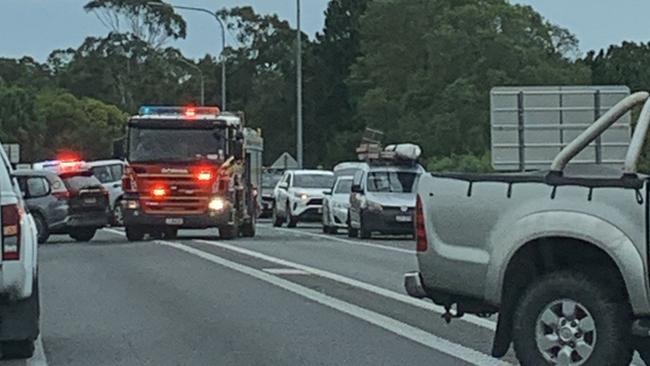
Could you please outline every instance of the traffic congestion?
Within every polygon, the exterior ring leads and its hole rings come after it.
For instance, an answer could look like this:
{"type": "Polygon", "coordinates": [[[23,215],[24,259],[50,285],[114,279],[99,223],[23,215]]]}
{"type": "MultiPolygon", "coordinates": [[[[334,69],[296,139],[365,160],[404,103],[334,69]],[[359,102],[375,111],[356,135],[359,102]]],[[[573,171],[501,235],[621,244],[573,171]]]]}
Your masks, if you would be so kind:
{"type": "MultiPolygon", "coordinates": [[[[322,28],[311,39],[301,31],[301,0],[295,4],[297,29],[274,13],[265,16],[247,5],[214,10],[163,2],[97,0],[82,6],[111,30],[105,38],[88,37],[80,49],[54,50],[43,65],[32,59],[0,62],[0,365],[405,365],[650,366],[650,145],[650,86],[612,77],[601,62],[617,52],[571,56],[568,49],[578,50],[576,36],[544,19],[532,6],[513,1],[417,2],[325,0],[322,28]],[[183,11],[208,14],[217,22],[223,39],[221,56],[187,60],[179,50],[164,44],[187,37],[183,11]],[[397,43],[386,40],[417,23],[417,29],[433,28],[415,42],[402,33],[397,43]],[[506,57],[514,57],[525,72],[510,70],[506,57]],[[100,73],[91,91],[79,88],[100,73]],[[118,67],[109,63],[118,54],[118,67]]],[[[629,65],[617,60],[616,72],[627,72],[629,65]]]]}

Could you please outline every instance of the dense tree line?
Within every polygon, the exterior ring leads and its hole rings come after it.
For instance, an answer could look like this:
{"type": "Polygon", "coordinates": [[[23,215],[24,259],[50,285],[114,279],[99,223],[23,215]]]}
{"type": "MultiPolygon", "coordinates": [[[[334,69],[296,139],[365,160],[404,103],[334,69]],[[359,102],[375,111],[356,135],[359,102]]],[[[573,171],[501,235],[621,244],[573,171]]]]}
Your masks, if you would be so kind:
{"type": "MultiPolygon", "coordinates": [[[[365,126],[385,130],[387,141],[412,141],[422,145],[431,169],[485,170],[489,168],[489,90],[496,85],[626,84],[634,90],[650,89],[650,73],[647,66],[650,44],[625,43],[579,57],[577,39],[567,30],[549,23],[529,6],[514,5],[505,0],[331,0],[327,9],[324,29],[312,40],[303,35],[305,157],[306,165],[328,165],[354,156],[353,151],[365,126]]],[[[150,6],[145,0],[92,0],[84,8],[106,24],[109,32],[105,37],[88,37],[77,49],[54,50],[43,65],[31,59],[0,59],[0,139],[24,144],[27,159],[44,159],[62,147],[80,149],[89,159],[110,155],[110,140],[122,134],[126,118],[144,104],[186,104],[199,102],[198,74],[190,64],[200,68],[206,80],[207,104],[220,104],[220,58],[208,54],[198,61],[185,58],[179,50],[163,46],[168,38],[184,38],[187,24],[170,8],[150,6]]],[[[264,130],[267,163],[284,151],[295,151],[295,29],[275,15],[259,15],[249,6],[218,11],[237,42],[226,50],[229,109],[246,111],[248,123],[264,130]]]]}

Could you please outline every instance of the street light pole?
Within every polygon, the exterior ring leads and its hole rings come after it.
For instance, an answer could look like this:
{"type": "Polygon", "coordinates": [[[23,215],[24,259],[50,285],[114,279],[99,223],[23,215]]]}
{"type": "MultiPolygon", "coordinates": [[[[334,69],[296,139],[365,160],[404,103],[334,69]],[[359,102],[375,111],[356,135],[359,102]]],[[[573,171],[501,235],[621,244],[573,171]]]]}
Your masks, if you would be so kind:
{"type": "Polygon", "coordinates": [[[219,24],[221,29],[221,35],[222,47],[220,56],[221,62],[221,98],[221,110],[227,110],[227,103],[226,62],[225,55],[226,39],[225,35],[226,31],[225,25],[217,13],[204,8],[191,7],[187,6],[181,6],[164,3],[152,2],[146,3],[151,6],[164,7],[169,7],[176,9],[200,12],[206,13],[214,17],[219,24]]]}
{"type": "Polygon", "coordinates": [[[301,170],[303,167],[303,127],[302,82],[302,48],[301,25],[301,0],[297,0],[297,56],[296,64],[297,66],[297,126],[296,130],[297,136],[297,160],[298,166],[301,170]]]}
{"type": "Polygon", "coordinates": [[[205,105],[205,87],[204,76],[202,70],[196,65],[190,62],[183,58],[178,59],[183,63],[189,67],[193,69],[198,73],[200,80],[200,105],[203,106],[205,105]]]}

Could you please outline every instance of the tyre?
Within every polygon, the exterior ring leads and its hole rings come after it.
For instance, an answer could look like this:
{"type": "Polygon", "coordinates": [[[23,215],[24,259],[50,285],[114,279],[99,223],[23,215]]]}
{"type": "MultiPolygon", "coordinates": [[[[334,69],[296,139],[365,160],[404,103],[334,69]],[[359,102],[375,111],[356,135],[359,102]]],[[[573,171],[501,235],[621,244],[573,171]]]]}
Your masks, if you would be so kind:
{"type": "Polygon", "coordinates": [[[151,239],[158,240],[162,240],[164,236],[165,232],[165,229],[155,229],[149,233],[151,239]]]}
{"type": "Polygon", "coordinates": [[[227,240],[231,240],[237,238],[238,234],[238,227],[235,225],[228,225],[220,227],[219,228],[219,234],[221,239],[227,240]]]}
{"type": "Polygon", "coordinates": [[[616,292],[583,274],[576,272],[564,271],[548,275],[535,282],[523,295],[515,311],[513,334],[515,353],[522,366],[529,366],[563,364],[570,365],[593,365],[626,366],[630,364],[632,357],[632,350],[630,337],[631,313],[629,306],[616,300],[616,292]]]}
{"type": "Polygon", "coordinates": [[[70,237],[79,242],[87,242],[91,240],[95,236],[97,229],[95,228],[74,228],[76,229],[72,229],[69,233],[70,237]]]}
{"type": "Polygon", "coordinates": [[[290,215],[289,220],[287,226],[289,228],[293,228],[297,227],[297,225],[299,221],[298,217],[290,215]]]}
{"type": "Polygon", "coordinates": [[[241,227],[241,231],[242,237],[244,237],[251,238],[255,236],[256,232],[256,226],[255,221],[252,217],[251,220],[244,223],[241,227]]]}
{"type": "Polygon", "coordinates": [[[2,357],[5,359],[25,359],[30,358],[33,356],[35,349],[34,340],[22,340],[18,341],[6,341],[1,343],[0,345],[2,353],[2,357]]]}
{"type": "Polygon", "coordinates": [[[125,229],[126,236],[128,241],[132,242],[141,241],[144,239],[145,232],[141,227],[133,226],[126,226],[125,229]]]}
{"type": "Polygon", "coordinates": [[[352,228],[349,223],[348,228],[348,237],[351,238],[357,238],[359,234],[358,233],[358,229],[352,228]]]}
{"type": "Polygon", "coordinates": [[[118,200],[115,204],[113,210],[112,209],[111,221],[111,225],[115,227],[120,227],[124,225],[123,210],[122,200],[118,200]]]}
{"type": "Polygon", "coordinates": [[[285,220],[278,214],[276,205],[274,205],[272,209],[272,218],[273,226],[276,227],[282,227],[284,223],[285,220]]]}
{"type": "Polygon", "coordinates": [[[44,218],[40,214],[36,214],[33,216],[37,232],[37,240],[39,244],[43,244],[46,243],[50,235],[49,228],[44,218]]]}
{"type": "Polygon", "coordinates": [[[635,347],[637,351],[638,351],[641,358],[646,364],[646,365],[650,365],[650,338],[643,337],[643,338],[639,337],[635,337],[635,347]]]}
{"type": "Polygon", "coordinates": [[[331,228],[329,226],[323,225],[322,228],[323,234],[330,234],[331,232],[331,228]]]}

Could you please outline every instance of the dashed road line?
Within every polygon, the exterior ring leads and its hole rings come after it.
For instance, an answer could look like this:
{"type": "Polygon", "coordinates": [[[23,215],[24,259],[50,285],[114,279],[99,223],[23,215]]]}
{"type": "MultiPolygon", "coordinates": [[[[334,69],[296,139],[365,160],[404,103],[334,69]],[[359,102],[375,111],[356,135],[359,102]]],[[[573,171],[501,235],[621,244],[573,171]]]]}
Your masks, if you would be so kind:
{"type": "Polygon", "coordinates": [[[277,228],[273,227],[269,227],[269,229],[290,233],[296,236],[300,236],[304,235],[334,241],[351,245],[370,247],[377,249],[387,250],[411,255],[415,254],[415,250],[410,250],[382,245],[351,240],[349,240],[337,237],[314,233],[302,231],[297,231],[294,229],[277,228]]]}
{"type": "Polygon", "coordinates": [[[292,268],[266,268],[261,270],[263,270],[263,271],[271,274],[280,275],[310,275],[310,273],[309,272],[298,269],[292,268]]]}

